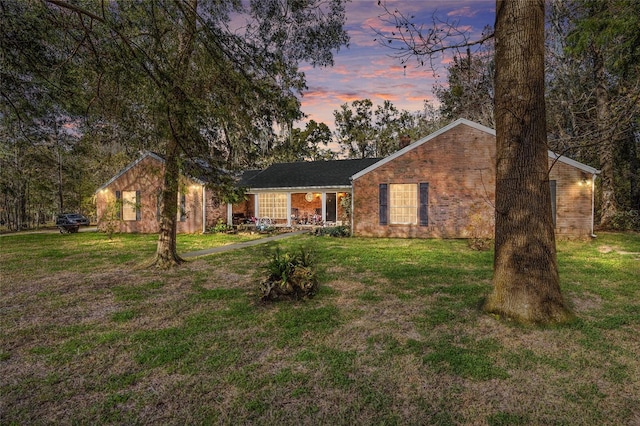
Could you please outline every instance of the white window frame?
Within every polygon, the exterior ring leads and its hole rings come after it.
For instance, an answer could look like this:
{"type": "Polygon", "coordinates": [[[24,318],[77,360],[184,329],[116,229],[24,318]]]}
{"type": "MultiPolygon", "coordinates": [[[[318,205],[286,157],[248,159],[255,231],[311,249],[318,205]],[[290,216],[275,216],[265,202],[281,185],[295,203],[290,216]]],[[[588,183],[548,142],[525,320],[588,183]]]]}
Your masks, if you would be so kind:
{"type": "Polygon", "coordinates": [[[131,191],[122,191],[121,199],[122,201],[122,221],[137,221],[137,212],[140,207],[136,204],[137,198],[137,190],[131,191]]]}
{"type": "Polygon", "coordinates": [[[418,225],[418,210],[419,206],[418,191],[418,184],[389,184],[389,223],[400,225],[418,225]]]}
{"type": "Polygon", "coordinates": [[[267,192],[258,194],[258,218],[267,217],[271,219],[282,219],[286,220],[288,218],[289,206],[288,208],[289,203],[287,193],[279,192],[267,192]]]}

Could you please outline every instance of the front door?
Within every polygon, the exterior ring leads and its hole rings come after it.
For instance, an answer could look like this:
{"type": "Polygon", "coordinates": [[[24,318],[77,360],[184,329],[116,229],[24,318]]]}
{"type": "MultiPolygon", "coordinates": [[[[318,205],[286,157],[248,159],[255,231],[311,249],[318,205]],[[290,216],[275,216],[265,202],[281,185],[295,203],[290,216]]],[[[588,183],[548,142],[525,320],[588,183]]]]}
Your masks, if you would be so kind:
{"type": "Polygon", "coordinates": [[[336,193],[326,193],[326,215],[325,222],[336,222],[336,209],[337,207],[336,202],[337,196],[336,198],[336,193]]]}

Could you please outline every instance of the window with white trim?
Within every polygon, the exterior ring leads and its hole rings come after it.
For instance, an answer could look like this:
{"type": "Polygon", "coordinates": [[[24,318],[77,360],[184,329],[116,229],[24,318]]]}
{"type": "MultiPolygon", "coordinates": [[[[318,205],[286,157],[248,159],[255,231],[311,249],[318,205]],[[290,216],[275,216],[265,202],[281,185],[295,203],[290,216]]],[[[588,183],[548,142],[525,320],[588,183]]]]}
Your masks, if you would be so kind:
{"type": "Polygon", "coordinates": [[[416,184],[389,184],[389,222],[392,224],[417,224],[418,198],[416,184]]]}
{"type": "Polygon", "coordinates": [[[122,220],[127,221],[134,221],[139,220],[139,191],[122,191],[122,220]]]}
{"type": "Polygon", "coordinates": [[[287,193],[260,193],[258,196],[258,217],[267,217],[273,219],[287,219],[287,193]]]}

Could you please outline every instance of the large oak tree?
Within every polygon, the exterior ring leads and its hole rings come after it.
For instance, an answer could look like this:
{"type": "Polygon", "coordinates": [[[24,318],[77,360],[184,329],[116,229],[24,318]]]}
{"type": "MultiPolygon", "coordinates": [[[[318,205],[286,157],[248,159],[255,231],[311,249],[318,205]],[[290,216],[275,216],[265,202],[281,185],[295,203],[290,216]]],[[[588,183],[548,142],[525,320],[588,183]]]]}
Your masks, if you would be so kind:
{"type": "Polygon", "coordinates": [[[544,0],[497,0],[495,34],[486,33],[478,40],[470,40],[454,22],[441,22],[434,17],[432,28],[419,26],[397,12],[387,12],[397,31],[387,38],[388,43],[396,46],[398,57],[404,61],[413,54],[424,64],[424,56],[432,58],[448,50],[456,51],[480,44],[493,36],[495,41],[495,86],[494,109],[496,128],[496,212],[493,290],[485,302],[485,310],[525,323],[546,323],[561,322],[571,318],[560,290],[549,184],[545,113],[544,45],[545,5],[544,0]]]}

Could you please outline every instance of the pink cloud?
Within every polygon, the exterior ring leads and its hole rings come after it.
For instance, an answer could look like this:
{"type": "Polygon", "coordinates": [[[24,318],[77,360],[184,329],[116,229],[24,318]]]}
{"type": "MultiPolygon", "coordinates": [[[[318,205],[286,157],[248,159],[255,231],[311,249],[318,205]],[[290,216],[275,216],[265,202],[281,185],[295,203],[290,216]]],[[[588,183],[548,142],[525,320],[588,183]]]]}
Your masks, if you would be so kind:
{"type": "Polygon", "coordinates": [[[447,13],[447,16],[458,16],[470,18],[474,17],[478,14],[480,10],[478,9],[473,9],[469,6],[465,6],[459,9],[453,10],[447,13]]]}
{"type": "MultiPolygon", "coordinates": [[[[413,58],[404,64],[387,48],[376,41],[375,29],[382,31],[395,31],[394,26],[382,19],[383,9],[377,6],[377,0],[355,0],[347,4],[347,22],[345,27],[351,36],[349,48],[343,47],[334,57],[335,67],[321,69],[308,66],[301,67],[307,78],[308,89],[301,98],[302,110],[311,119],[326,123],[330,128],[334,127],[333,111],[338,110],[342,104],[368,98],[378,105],[389,99],[396,108],[413,112],[422,110],[425,99],[434,104],[438,102],[432,91],[434,84],[446,85],[446,66],[452,62],[452,54],[442,55],[433,60],[436,70],[432,71],[428,60],[423,67],[413,58]]],[[[495,18],[490,12],[495,5],[494,0],[431,0],[426,2],[399,0],[387,0],[386,4],[392,12],[397,8],[406,16],[413,16],[416,23],[424,23],[426,27],[431,26],[434,12],[442,19],[451,18],[459,21],[463,29],[474,35],[479,33],[486,24],[492,24],[495,18]]]]}

